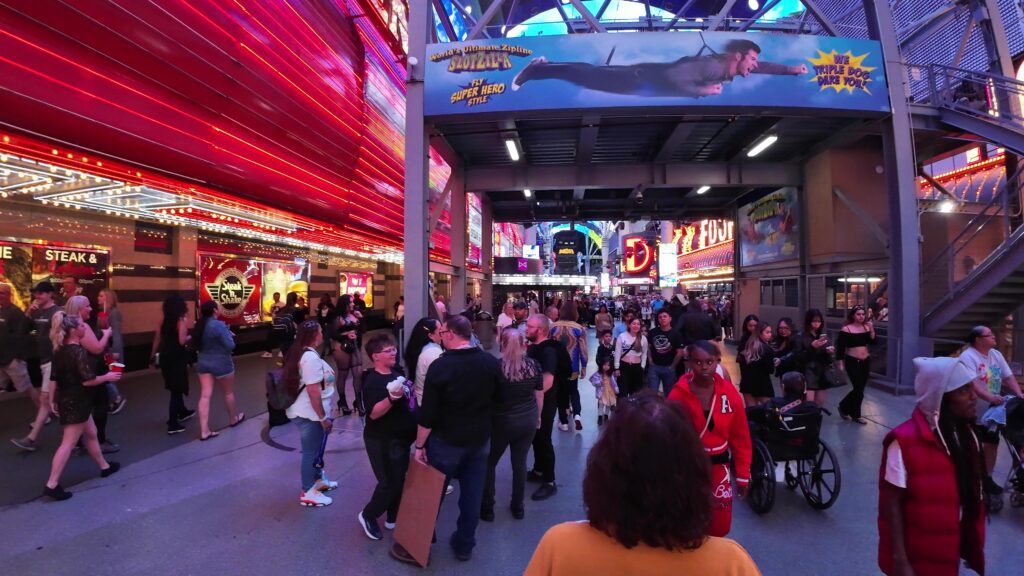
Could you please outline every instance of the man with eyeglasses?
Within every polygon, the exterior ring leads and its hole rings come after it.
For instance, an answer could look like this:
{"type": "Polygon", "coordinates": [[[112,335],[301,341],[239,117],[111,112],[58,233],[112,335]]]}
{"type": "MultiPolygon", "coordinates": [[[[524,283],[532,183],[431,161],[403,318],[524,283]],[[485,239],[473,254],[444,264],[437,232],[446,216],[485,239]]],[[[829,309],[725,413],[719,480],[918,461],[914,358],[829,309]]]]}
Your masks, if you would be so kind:
{"type": "MultiPolygon", "coordinates": [[[[422,402],[419,411],[414,457],[419,463],[428,464],[446,475],[446,487],[454,477],[459,480],[459,516],[456,529],[449,541],[457,560],[468,561],[476,544],[475,533],[479,520],[486,478],[494,409],[501,401],[501,368],[498,359],[489,353],[471,345],[472,329],[470,321],[461,315],[447,318],[439,331],[445,350],[430,366],[426,375],[422,402]]],[[[404,548],[395,543],[390,554],[399,561],[413,564],[417,563],[404,548]]]]}
{"type": "Polygon", "coordinates": [[[983,483],[986,493],[996,496],[1002,494],[1003,490],[991,477],[996,463],[999,441],[998,428],[986,426],[983,422],[983,416],[990,407],[1002,405],[1005,401],[1004,395],[1008,390],[1013,396],[1024,397],[1022,391],[1003,355],[996,348],[998,341],[992,329],[986,326],[980,325],[973,328],[967,339],[968,346],[961,354],[959,358],[976,377],[973,384],[978,399],[977,404],[978,426],[976,432],[982,445],[987,473],[983,483]]]}

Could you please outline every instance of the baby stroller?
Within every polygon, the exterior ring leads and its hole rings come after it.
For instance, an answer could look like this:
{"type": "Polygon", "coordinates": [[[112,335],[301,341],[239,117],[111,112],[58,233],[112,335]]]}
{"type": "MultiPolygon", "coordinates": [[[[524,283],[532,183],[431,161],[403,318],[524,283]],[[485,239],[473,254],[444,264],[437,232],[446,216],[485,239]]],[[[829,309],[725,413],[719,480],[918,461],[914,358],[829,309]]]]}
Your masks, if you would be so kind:
{"type": "Polygon", "coordinates": [[[779,398],[763,405],[747,408],[753,447],[750,490],[748,500],[753,510],[759,514],[767,513],[774,505],[776,479],[775,472],[776,462],[785,462],[785,483],[789,489],[794,490],[799,487],[809,505],[816,510],[823,510],[832,506],[838,497],[841,485],[841,474],[838,460],[826,443],[819,438],[824,409],[808,402],[794,403],[779,407],[779,398]],[[795,474],[790,467],[791,461],[797,461],[795,474]]]}
{"type": "Polygon", "coordinates": [[[1007,444],[1011,459],[1011,465],[1005,486],[1008,492],[1011,506],[1017,508],[1024,506],[1024,472],[1019,452],[1024,445],[1024,400],[1017,398],[1013,398],[1006,403],[1006,425],[1002,428],[1001,433],[1007,444]]]}

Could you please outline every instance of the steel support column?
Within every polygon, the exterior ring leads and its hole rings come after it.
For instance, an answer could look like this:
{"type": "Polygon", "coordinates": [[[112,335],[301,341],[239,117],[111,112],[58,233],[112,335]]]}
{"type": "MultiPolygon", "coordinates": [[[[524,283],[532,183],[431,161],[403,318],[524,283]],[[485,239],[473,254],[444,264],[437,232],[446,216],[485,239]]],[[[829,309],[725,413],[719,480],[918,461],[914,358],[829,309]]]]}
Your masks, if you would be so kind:
{"type": "Polygon", "coordinates": [[[453,271],[450,284],[451,290],[451,299],[448,306],[448,314],[456,314],[462,311],[466,306],[466,268],[467,246],[467,202],[464,176],[461,167],[453,167],[452,181],[454,181],[451,198],[451,255],[453,271]]]}
{"type": "MultiPolygon", "coordinates": [[[[482,230],[481,267],[484,277],[481,283],[480,296],[483,310],[488,311],[492,310],[493,302],[493,243],[494,239],[493,226],[493,209],[489,199],[481,194],[481,226],[482,230]]],[[[496,316],[502,310],[494,310],[496,316]]]]}
{"type": "Polygon", "coordinates": [[[870,37],[881,42],[885,63],[885,71],[893,114],[882,123],[883,150],[889,200],[891,251],[889,278],[890,315],[888,335],[887,375],[894,380],[896,393],[913,393],[913,358],[928,353],[921,338],[920,271],[921,266],[915,169],[908,157],[912,149],[912,131],[904,87],[905,74],[888,0],[864,0],[865,12],[870,37]]]}
{"type": "Polygon", "coordinates": [[[426,57],[426,45],[431,5],[425,2],[409,2],[409,41],[405,123],[405,182],[404,205],[405,226],[404,231],[404,280],[405,316],[411,319],[426,317],[428,308],[428,195],[429,139],[423,116],[424,101],[423,68],[426,57]]]}

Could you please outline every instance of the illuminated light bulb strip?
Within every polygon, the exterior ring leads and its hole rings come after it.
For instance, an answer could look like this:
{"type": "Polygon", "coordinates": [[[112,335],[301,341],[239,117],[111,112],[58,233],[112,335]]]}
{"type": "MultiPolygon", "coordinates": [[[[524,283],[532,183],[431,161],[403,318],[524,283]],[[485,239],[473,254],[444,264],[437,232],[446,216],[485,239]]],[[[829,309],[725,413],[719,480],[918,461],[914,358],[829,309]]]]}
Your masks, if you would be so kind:
{"type": "MultiPolygon", "coordinates": [[[[325,244],[291,238],[283,239],[275,235],[242,228],[241,214],[236,227],[233,215],[231,225],[213,223],[187,217],[188,205],[179,205],[181,209],[186,210],[184,214],[163,214],[159,209],[152,211],[141,207],[101,205],[84,201],[117,200],[115,196],[90,197],[96,192],[124,191],[145,192],[151,191],[148,187],[138,186],[125,186],[124,182],[113,181],[109,184],[84,190],[76,189],[58,194],[50,194],[45,198],[37,197],[43,204],[74,209],[86,209],[110,215],[135,219],[144,218],[181,226],[186,225],[195,226],[201,229],[259,238],[272,243],[284,241],[297,246],[328,246],[325,244]]],[[[317,225],[311,221],[295,219],[296,226],[301,222],[311,232],[318,230],[331,232],[331,234],[318,234],[326,239],[352,237],[354,245],[365,246],[365,240],[360,235],[341,232],[325,225],[317,225]]],[[[352,252],[367,258],[385,258],[389,261],[401,261],[402,257],[400,251],[382,246],[376,250],[356,251],[352,252]]],[[[4,152],[22,161],[30,161],[44,167],[47,161],[22,158],[10,152],[4,152]]],[[[79,172],[73,172],[85,176],[82,180],[91,179],[95,176],[79,172]]],[[[232,201],[240,210],[243,204],[232,201]]],[[[166,194],[176,194],[171,191],[160,191],[166,194]]],[[[388,244],[392,244],[394,239],[388,237],[388,244]]],[[[202,193],[192,188],[190,190],[197,194],[202,193]]],[[[290,233],[303,231],[297,228],[290,233]]],[[[275,218],[275,226],[281,223],[275,218]]],[[[68,180],[63,183],[75,182],[68,180]]]]}

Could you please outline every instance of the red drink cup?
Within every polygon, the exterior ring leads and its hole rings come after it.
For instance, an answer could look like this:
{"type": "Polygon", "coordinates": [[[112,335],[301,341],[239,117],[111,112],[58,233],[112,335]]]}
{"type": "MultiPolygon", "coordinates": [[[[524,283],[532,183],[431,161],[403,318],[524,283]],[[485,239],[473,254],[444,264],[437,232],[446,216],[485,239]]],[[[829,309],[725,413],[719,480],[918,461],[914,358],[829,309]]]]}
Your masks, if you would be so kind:
{"type": "Polygon", "coordinates": [[[123,373],[124,369],[124,363],[114,362],[109,365],[109,369],[113,372],[119,373],[123,373]]]}

